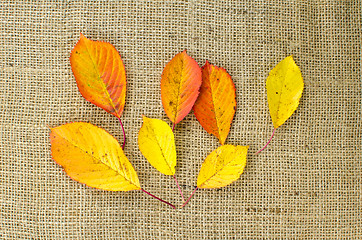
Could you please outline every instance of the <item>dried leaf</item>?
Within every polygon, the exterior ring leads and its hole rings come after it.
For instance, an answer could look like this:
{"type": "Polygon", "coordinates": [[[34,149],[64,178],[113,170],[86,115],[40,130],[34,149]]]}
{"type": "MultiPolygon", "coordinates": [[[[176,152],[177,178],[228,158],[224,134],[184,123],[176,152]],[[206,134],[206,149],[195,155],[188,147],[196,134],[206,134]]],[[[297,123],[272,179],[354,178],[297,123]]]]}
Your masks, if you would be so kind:
{"type": "Polygon", "coordinates": [[[79,90],[85,99],[109,112],[119,119],[124,109],[126,92],[126,79],[125,70],[122,59],[116,49],[110,43],[98,41],[94,41],[87,39],[82,33],[80,39],[74,48],[71,53],[70,59],[72,70],[76,80],[79,90]]]}
{"type": "Polygon", "coordinates": [[[176,150],[173,132],[167,123],[161,120],[148,118],[143,115],[143,125],[139,131],[138,138],[138,144],[140,150],[144,156],[150,163],[154,167],[163,174],[168,175],[175,175],[176,157],[176,150]]]}
{"type": "Polygon", "coordinates": [[[197,181],[197,188],[218,188],[226,186],[235,181],[239,178],[243,171],[246,164],[246,160],[247,152],[249,146],[243,146],[223,145],[218,148],[208,155],[202,165],[197,181]]]}
{"type": "Polygon", "coordinates": [[[52,156],[55,161],[64,168],[65,172],[73,179],[77,181],[85,184],[91,187],[112,191],[122,191],[137,190],[141,189],[138,177],[132,165],[125,155],[117,140],[104,130],[88,123],[80,122],[76,122],[57,127],[51,129],[50,135],[52,156]]]}
{"type": "Polygon", "coordinates": [[[166,66],[163,71],[161,79],[161,96],[164,109],[167,115],[172,122],[176,124],[182,120],[191,110],[198,96],[201,83],[201,72],[200,68],[195,60],[188,56],[185,50],[174,57],[166,66]]]}
{"type": "Polygon", "coordinates": [[[282,125],[294,112],[297,108],[299,104],[299,100],[302,94],[304,84],[300,69],[298,68],[291,55],[283,60],[275,67],[271,71],[267,79],[266,84],[269,107],[270,112],[273,124],[275,129],[282,125]]]}
{"type": "Polygon", "coordinates": [[[216,136],[221,144],[224,144],[230,129],[235,112],[236,106],[235,86],[230,76],[225,69],[212,65],[207,60],[202,70],[202,83],[199,96],[193,108],[196,117],[202,126],[207,132],[216,136]]]}

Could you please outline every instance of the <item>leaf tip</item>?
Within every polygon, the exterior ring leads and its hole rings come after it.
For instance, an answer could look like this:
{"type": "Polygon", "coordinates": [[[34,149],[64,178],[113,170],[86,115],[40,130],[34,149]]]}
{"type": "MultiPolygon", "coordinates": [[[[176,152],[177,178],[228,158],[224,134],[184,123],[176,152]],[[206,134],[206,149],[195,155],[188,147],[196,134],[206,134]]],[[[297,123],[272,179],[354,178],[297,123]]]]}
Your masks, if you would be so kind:
{"type": "Polygon", "coordinates": [[[142,119],[144,123],[146,121],[150,119],[147,117],[143,114],[142,113],[142,119]]]}
{"type": "Polygon", "coordinates": [[[80,39],[82,39],[86,38],[82,32],[80,32],[80,39]]]}
{"type": "Polygon", "coordinates": [[[294,55],[289,55],[289,56],[285,58],[291,61],[294,62],[295,62],[293,56],[294,55]]]}
{"type": "Polygon", "coordinates": [[[208,60],[206,60],[204,65],[203,68],[205,68],[211,65],[208,60]]]}

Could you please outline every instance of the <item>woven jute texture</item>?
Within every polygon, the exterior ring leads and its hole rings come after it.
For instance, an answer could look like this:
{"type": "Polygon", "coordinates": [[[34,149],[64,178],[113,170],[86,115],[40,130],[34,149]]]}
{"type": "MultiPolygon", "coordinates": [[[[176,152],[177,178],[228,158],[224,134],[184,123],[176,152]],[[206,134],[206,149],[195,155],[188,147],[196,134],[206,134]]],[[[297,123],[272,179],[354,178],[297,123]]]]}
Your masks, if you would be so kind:
{"type": "MultiPolygon", "coordinates": [[[[75,1],[0,1],[0,120],[1,134],[0,157],[0,239],[277,239],[360,239],[362,234],[361,151],[361,1],[281,1],[75,1]],[[138,173],[143,188],[177,205],[182,205],[173,177],[162,175],[149,164],[139,151],[137,143],[138,131],[142,123],[142,114],[169,122],[163,110],[160,94],[160,76],[165,65],[176,54],[184,49],[202,66],[207,60],[226,69],[235,83],[237,94],[237,108],[227,144],[250,145],[246,168],[240,179],[228,186],[217,190],[198,190],[188,205],[180,210],[175,210],[139,191],[123,192],[110,192],[94,189],[74,181],[52,160],[50,151],[49,128],[76,121],[89,122],[105,129],[122,142],[121,129],[117,119],[84,99],[78,91],[69,63],[70,52],[79,38],[81,32],[90,39],[110,42],[117,48],[124,61],[127,74],[127,97],[123,120],[127,137],[125,152],[138,173]],[[252,155],[265,144],[273,130],[268,108],[265,84],[269,71],[280,61],[291,54],[300,68],[306,84],[298,109],[287,122],[276,131],[276,135],[267,149],[257,156],[252,155]]],[[[191,112],[175,129],[178,159],[176,175],[186,196],[193,191],[201,164],[207,155],[219,146],[217,139],[206,133],[191,112]]]]}

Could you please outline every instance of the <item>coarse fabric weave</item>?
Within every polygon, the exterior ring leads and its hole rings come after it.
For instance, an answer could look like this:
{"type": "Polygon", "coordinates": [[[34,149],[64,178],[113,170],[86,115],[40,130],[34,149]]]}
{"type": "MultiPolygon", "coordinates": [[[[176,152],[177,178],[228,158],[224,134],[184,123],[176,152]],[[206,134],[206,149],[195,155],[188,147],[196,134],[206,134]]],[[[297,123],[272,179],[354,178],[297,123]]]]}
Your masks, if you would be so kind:
{"type": "MultiPolygon", "coordinates": [[[[67,1],[36,0],[32,1],[2,0],[0,4],[0,123],[1,130],[0,161],[0,239],[346,239],[361,239],[362,232],[361,145],[361,13],[361,1],[288,0],[258,1],[67,1]],[[138,149],[137,135],[142,123],[142,115],[165,120],[171,125],[163,110],[160,93],[160,81],[162,70],[174,55],[184,50],[202,66],[206,60],[227,70],[235,83],[237,94],[237,108],[227,144],[250,145],[246,168],[240,179],[225,188],[210,190],[198,190],[187,206],[177,211],[139,191],[123,192],[110,192],[94,189],[74,181],[52,160],[50,151],[49,128],[76,121],[89,122],[105,129],[122,142],[121,129],[117,119],[84,99],[79,92],[69,62],[70,51],[79,39],[80,31],[89,39],[107,41],[114,45],[123,58],[127,75],[127,93],[125,110],[122,118],[127,136],[125,152],[138,173],[143,188],[179,206],[182,202],[172,177],[162,175],[149,164],[138,149]],[[300,68],[305,82],[305,88],[297,111],[278,129],[270,145],[260,155],[252,155],[269,140],[273,127],[268,109],[265,83],[269,72],[276,64],[291,54],[300,68]]],[[[194,190],[198,173],[204,158],[219,146],[217,139],[203,130],[192,113],[174,128],[178,159],[176,174],[186,197],[194,190]]]]}

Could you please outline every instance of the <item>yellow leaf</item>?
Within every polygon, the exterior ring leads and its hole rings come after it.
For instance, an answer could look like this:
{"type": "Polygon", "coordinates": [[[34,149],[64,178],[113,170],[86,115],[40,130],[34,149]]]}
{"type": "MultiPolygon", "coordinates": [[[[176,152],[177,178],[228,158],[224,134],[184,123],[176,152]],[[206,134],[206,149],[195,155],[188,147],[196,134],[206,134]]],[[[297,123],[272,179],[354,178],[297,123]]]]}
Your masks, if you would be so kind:
{"type": "Polygon", "coordinates": [[[297,108],[299,104],[299,100],[302,94],[304,84],[300,69],[298,68],[291,55],[280,62],[275,68],[271,70],[267,79],[266,84],[269,107],[270,112],[273,124],[275,129],[282,125],[294,112],[297,108]]]}
{"type": "Polygon", "coordinates": [[[138,142],[139,148],[142,153],[152,166],[162,173],[166,175],[175,175],[176,157],[176,150],[173,132],[167,123],[161,120],[148,118],[143,115],[143,125],[139,131],[138,138],[138,142]]]}
{"type": "Polygon", "coordinates": [[[65,172],[73,179],[77,181],[85,184],[91,187],[112,191],[120,191],[139,190],[141,189],[138,177],[132,165],[128,160],[116,139],[104,130],[88,123],[80,122],[76,122],[57,127],[51,129],[50,135],[52,156],[55,161],[64,168],[65,172]]]}
{"type": "Polygon", "coordinates": [[[218,148],[208,155],[202,165],[197,181],[197,188],[218,188],[226,186],[235,181],[239,178],[243,171],[246,164],[246,160],[247,152],[249,146],[243,146],[223,145],[218,148]]]}

